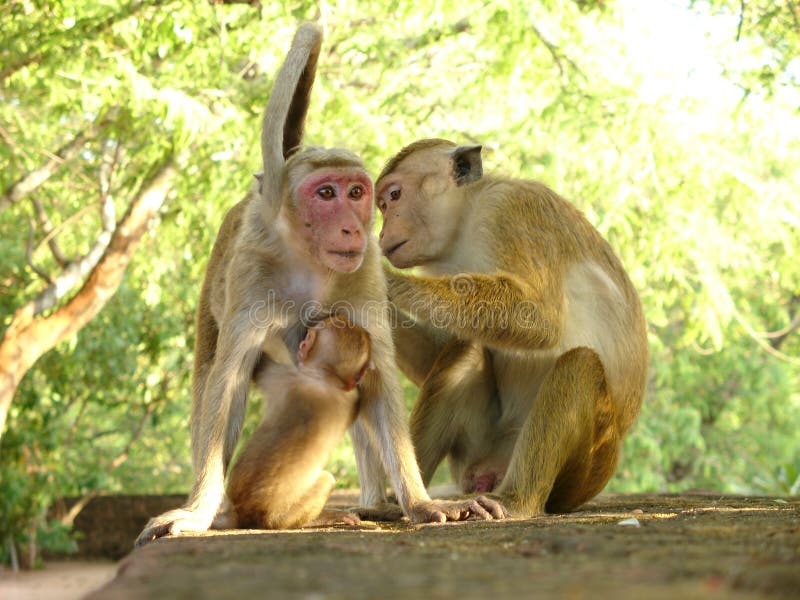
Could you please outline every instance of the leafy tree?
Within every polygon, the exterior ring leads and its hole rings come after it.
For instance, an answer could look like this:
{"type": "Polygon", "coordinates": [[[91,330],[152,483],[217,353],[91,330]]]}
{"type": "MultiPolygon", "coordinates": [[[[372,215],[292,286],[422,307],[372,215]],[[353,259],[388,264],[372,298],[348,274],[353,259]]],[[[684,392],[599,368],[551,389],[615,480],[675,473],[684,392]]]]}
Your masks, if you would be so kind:
{"type": "Polygon", "coordinates": [[[736,41],[726,49],[724,60],[726,71],[744,90],[747,95],[754,91],[771,91],[777,85],[800,86],[800,9],[797,3],[791,0],[774,2],[769,0],[702,0],[691,0],[690,5],[701,14],[713,13],[725,19],[728,38],[736,41]]]}
{"type": "MultiPolygon", "coordinates": [[[[543,180],[579,206],[619,253],[643,299],[650,330],[651,376],[641,418],[628,439],[613,491],[676,491],[702,487],[723,492],[798,494],[800,403],[800,269],[795,258],[800,239],[796,207],[800,155],[794,58],[798,38],[791,3],[748,2],[738,35],[739,2],[691,3],[715,32],[709,52],[726,76],[711,95],[661,76],[628,45],[635,3],[498,0],[467,3],[439,0],[425,9],[373,0],[362,2],[236,4],[159,0],[128,2],[19,0],[0,7],[0,230],[0,406],[9,412],[0,444],[0,542],[4,559],[16,550],[24,562],[34,563],[37,545],[61,544],[74,511],[61,522],[47,522],[47,508],[63,495],[184,492],[191,484],[188,430],[190,375],[198,288],[214,237],[225,211],[243,196],[259,163],[257,136],[272,80],[299,20],[320,17],[327,31],[308,123],[308,143],[351,148],[362,156],[373,174],[401,146],[423,136],[485,143],[488,169],[543,180]],[[730,93],[732,83],[760,93],[730,93]],[[753,77],[765,64],[774,75],[753,77]]],[[[352,453],[344,443],[331,463],[341,485],[356,484],[352,453]]],[[[253,402],[247,427],[252,429],[259,409],[253,402]]]]}

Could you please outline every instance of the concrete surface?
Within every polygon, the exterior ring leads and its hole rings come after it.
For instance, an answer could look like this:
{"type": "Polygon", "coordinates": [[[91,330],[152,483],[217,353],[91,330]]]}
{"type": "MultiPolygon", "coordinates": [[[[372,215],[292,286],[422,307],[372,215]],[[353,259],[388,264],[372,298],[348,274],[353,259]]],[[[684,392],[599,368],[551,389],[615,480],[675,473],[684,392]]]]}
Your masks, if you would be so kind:
{"type": "MultiPolygon", "coordinates": [[[[367,524],[357,528],[272,532],[266,531],[205,532],[158,540],[124,557],[114,580],[88,597],[94,599],[179,598],[446,598],[645,598],[800,598],[800,500],[706,495],[608,495],[595,500],[576,513],[500,522],[467,522],[441,525],[367,524]]],[[[332,506],[353,504],[355,496],[341,493],[332,499],[332,506]]]]}

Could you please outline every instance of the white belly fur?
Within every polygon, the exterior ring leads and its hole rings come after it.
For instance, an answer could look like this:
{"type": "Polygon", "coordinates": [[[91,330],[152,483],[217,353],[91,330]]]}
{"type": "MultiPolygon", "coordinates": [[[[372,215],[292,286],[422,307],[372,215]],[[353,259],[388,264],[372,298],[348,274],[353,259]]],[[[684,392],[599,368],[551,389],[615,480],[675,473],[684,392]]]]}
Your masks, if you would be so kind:
{"type": "Polygon", "coordinates": [[[619,378],[624,370],[625,332],[631,331],[632,327],[629,322],[631,311],[622,292],[606,273],[597,265],[590,262],[575,265],[568,273],[565,279],[565,295],[566,323],[564,335],[558,349],[559,355],[575,347],[584,346],[594,349],[598,354],[604,366],[612,394],[619,389],[619,378]]]}

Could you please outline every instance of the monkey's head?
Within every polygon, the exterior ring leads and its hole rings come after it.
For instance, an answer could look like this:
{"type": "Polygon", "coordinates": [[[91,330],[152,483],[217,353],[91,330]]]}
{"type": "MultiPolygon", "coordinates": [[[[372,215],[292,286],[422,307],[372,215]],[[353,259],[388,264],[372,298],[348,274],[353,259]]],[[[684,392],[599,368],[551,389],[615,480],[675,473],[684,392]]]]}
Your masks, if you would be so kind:
{"type": "Polygon", "coordinates": [[[354,389],[368,368],[370,361],[370,349],[369,336],[364,329],[351,323],[342,316],[334,315],[323,320],[309,329],[305,338],[300,344],[297,355],[298,363],[303,366],[325,371],[337,377],[348,391],[354,389]]]}
{"type": "Polygon", "coordinates": [[[373,185],[360,160],[353,154],[344,150],[315,148],[311,147],[289,156],[283,171],[283,198],[282,205],[306,249],[319,264],[334,271],[351,272],[359,268],[363,260],[373,217],[373,185]]]}
{"type": "Polygon", "coordinates": [[[447,140],[429,139],[415,142],[403,149],[386,164],[376,183],[376,203],[383,217],[383,225],[380,235],[380,247],[394,267],[403,268],[425,264],[442,258],[458,231],[466,199],[464,187],[482,178],[481,146],[459,146],[447,140]]]}

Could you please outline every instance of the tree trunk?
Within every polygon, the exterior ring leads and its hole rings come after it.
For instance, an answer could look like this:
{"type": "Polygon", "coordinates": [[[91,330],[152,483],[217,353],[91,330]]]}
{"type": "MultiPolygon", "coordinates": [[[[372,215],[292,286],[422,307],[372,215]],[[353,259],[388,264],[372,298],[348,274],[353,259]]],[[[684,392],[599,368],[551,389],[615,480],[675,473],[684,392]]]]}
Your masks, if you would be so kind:
{"type": "Polygon", "coordinates": [[[119,287],[128,264],[151,219],[163,204],[178,171],[169,163],[155,175],[132,202],[124,216],[115,229],[107,250],[78,292],[65,304],[46,317],[34,319],[26,307],[20,308],[15,314],[0,343],[0,439],[2,434],[10,406],[17,388],[23,377],[41,356],[58,344],[76,333],[95,317],[119,287]]]}

